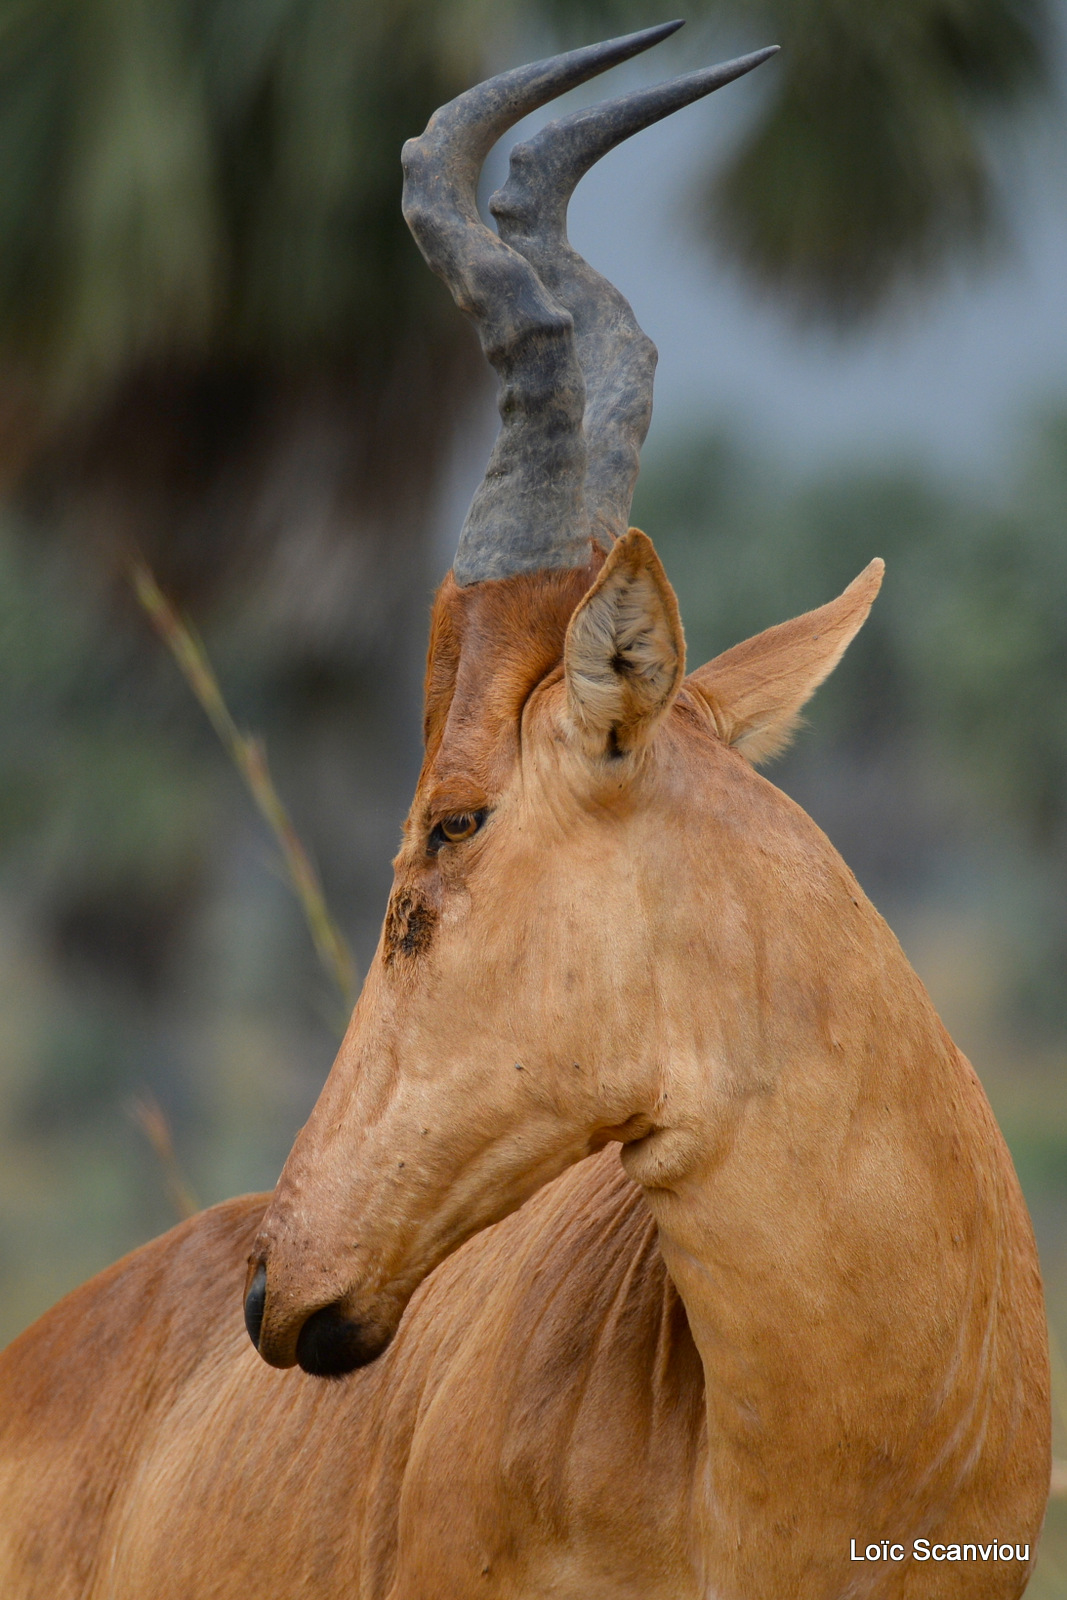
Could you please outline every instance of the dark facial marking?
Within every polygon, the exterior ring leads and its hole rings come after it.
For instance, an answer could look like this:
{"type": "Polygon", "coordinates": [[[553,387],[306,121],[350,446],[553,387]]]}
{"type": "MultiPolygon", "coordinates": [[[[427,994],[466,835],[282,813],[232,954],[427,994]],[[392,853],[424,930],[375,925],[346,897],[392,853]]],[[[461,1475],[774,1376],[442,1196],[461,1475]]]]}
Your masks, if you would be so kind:
{"type": "Polygon", "coordinates": [[[431,905],[408,889],[400,889],[394,896],[387,911],[384,940],[384,962],[389,966],[399,957],[417,957],[428,949],[432,941],[437,912],[431,905]]]}

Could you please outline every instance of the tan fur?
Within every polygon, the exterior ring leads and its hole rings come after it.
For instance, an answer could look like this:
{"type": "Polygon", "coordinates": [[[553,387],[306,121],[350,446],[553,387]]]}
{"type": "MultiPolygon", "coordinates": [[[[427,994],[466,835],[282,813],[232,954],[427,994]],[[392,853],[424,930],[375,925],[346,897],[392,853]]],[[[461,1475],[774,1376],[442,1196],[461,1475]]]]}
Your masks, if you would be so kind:
{"type": "Polygon", "coordinates": [[[839,656],[869,605],[870,584],[674,685],[681,642],[640,534],[590,571],[441,589],[428,680],[428,750],[397,867],[386,931],[334,1069],[271,1198],[230,1203],[153,1243],[63,1302],[0,1358],[0,1595],[14,1600],[245,1600],[250,1592],[333,1600],[853,1600],[1014,1600],[1025,1586],[1025,1565],[853,1564],[849,1540],[1036,1540],[1049,1480],[1048,1370],[1034,1242],[1010,1161],[973,1071],[948,1038],[897,944],[826,838],[720,736],[781,725],[839,656]],[[575,727],[576,688],[563,659],[569,620],[591,585],[608,607],[608,626],[571,632],[583,676],[600,682],[620,625],[612,574],[645,591],[646,623],[623,617],[624,639],[653,639],[649,698],[616,702],[640,737],[606,760],[575,727]],[[301,1327],[318,1307],[337,1307],[383,1354],[341,1380],[292,1371],[301,1327]],[[260,1350],[281,1372],[259,1361],[240,1325],[244,1258],[269,1271],[260,1350]],[[489,818],[471,839],[430,852],[428,834],[444,808],[476,804],[489,818]],[[757,657],[776,687],[759,691],[757,657]]]}
{"type": "Polygon", "coordinates": [[[575,611],[568,628],[564,658],[569,710],[590,755],[625,754],[647,742],[676,694],[684,675],[685,647],[677,601],[649,538],[637,529],[632,529],[613,546],[596,581],[575,611]]]}
{"type": "Polygon", "coordinates": [[[790,621],[771,628],[721,654],[691,675],[690,682],[710,705],[721,737],[756,765],[782,753],[792,739],[802,707],[831,672],[866,619],[883,579],[884,563],[876,557],[836,600],[790,621]]]}

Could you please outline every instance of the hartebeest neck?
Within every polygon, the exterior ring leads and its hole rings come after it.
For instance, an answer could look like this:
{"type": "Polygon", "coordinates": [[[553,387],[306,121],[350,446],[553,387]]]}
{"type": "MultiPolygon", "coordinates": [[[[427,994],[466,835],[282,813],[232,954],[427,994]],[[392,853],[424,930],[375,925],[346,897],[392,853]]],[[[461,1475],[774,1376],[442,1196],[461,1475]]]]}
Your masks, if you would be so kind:
{"type": "MultiPolygon", "coordinates": [[[[824,1594],[816,1578],[858,1539],[913,1539],[948,1517],[955,1537],[993,1536],[974,1521],[982,1487],[973,1480],[974,1462],[993,1434],[1008,1440],[1021,1421],[1002,1398],[1017,1388],[1004,1375],[1019,1354],[989,1334],[1013,1294],[1027,1317],[1033,1289],[1010,1281],[1029,1229],[1009,1164],[976,1076],[947,1035],[893,936],[813,824],[797,812],[789,853],[764,852],[758,896],[727,866],[715,872],[716,914],[702,947],[688,937],[690,1005],[672,1043],[657,1119],[663,1130],[624,1151],[626,1169],[647,1188],[667,1266],[684,1300],[706,1373],[710,1466],[703,1538],[713,1571],[735,1573],[737,1595],[790,1592],[799,1569],[812,1572],[811,1594],[824,1594]],[[731,967],[730,950],[739,941],[754,959],[746,973],[731,967]],[[803,873],[796,873],[796,838],[811,835],[803,873]],[[783,1588],[768,1582],[778,1552],[783,1588]]],[[[709,849],[729,851],[729,821],[708,835],[709,849]]]]}

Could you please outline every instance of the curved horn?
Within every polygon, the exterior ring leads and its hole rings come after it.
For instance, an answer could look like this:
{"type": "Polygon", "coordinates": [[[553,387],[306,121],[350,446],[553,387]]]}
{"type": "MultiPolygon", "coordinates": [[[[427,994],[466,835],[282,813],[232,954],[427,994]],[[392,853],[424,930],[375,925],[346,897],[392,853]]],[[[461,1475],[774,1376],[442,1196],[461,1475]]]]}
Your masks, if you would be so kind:
{"type": "Polygon", "coordinates": [[[476,321],[483,350],[500,377],[502,426],[482,483],[467,514],[452,572],[462,585],[524,571],[584,565],[590,554],[589,527],[582,496],[587,457],[582,425],[586,397],[571,315],[549,293],[528,261],[496,236],[478,217],[475,189],[482,164],[493,143],[521,117],[569,89],[660,41],[682,24],[674,22],[508,71],[466,92],[434,113],[424,133],[404,146],[404,215],[428,264],[446,281],[458,305],[476,321]]]}
{"type": "Polygon", "coordinates": [[[584,497],[593,535],[614,539],[626,530],[642,445],[651,419],[656,347],[640,327],[626,298],[571,247],[566,234],[567,207],[576,185],[593,164],[623,140],[751,70],[778,51],[773,46],[720,65],[695,72],[558,119],[512,151],[509,178],[488,202],[503,239],[530,262],[547,291],[573,315],[578,359],[588,389],[584,422],[587,450],[584,497]]]}

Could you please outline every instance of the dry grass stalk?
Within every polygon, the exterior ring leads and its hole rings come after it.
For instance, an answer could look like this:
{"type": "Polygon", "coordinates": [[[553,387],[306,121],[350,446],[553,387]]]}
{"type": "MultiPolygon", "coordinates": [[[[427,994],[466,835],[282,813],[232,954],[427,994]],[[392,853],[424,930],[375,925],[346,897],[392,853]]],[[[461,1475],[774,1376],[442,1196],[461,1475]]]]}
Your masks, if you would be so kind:
{"type": "Polygon", "coordinates": [[[222,743],[242,775],[256,805],[282,850],[289,881],[301,904],[319,959],[338,987],[347,1013],[355,1003],[357,988],[354,965],[346,943],[329,912],[317,873],[272,782],[262,741],[241,732],[230,713],[202,643],[161,591],[152,573],[142,558],[136,557],[130,562],[131,578],[140,603],[171,652],[222,743]]]}
{"type": "Polygon", "coordinates": [[[129,1110],[131,1117],[143,1131],[159,1162],[167,1194],[179,1219],[184,1220],[194,1215],[201,1209],[194,1193],[182,1174],[176,1155],[167,1117],[153,1095],[147,1093],[132,1100],[129,1110]]]}

